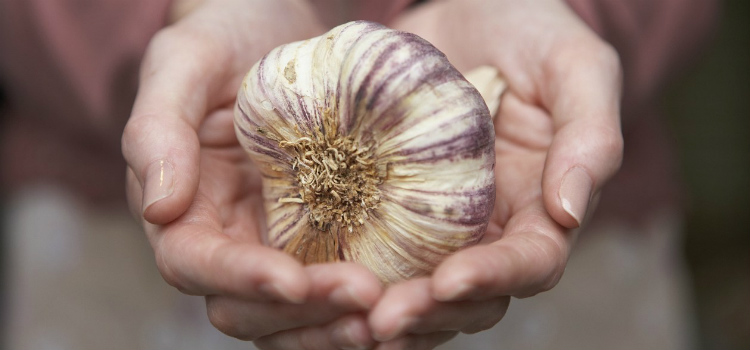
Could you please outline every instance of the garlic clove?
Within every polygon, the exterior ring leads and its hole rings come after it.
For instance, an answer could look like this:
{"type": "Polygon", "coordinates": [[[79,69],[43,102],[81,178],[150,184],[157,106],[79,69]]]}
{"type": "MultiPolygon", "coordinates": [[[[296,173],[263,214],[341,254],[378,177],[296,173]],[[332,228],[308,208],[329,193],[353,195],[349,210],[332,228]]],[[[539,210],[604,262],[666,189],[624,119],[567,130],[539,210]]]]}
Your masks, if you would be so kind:
{"type": "Polygon", "coordinates": [[[284,250],[305,264],[335,261],[353,261],[368,266],[385,284],[429,274],[440,261],[457,250],[478,242],[485,230],[494,204],[494,130],[489,111],[478,91],[452,67],[443,54],[421,38],[368,22],[351,22],[335,28],[322,36],[277,47],[261,59],[248,73],[240,89],[235,110],[235,129],[241,144],[263,175],[263,189],[268,226],[268,244],[284,250]]]}
{"type": "Polygon", "coordinates": [[[496,68],[489,66],[480,66],[473,69],[466,74],[465,77],[470,83],[476,87],[487,105],[491,116],[495,116],[499,108],[500,102],[500,98],[507,88],[507,84],[496,68]]]}

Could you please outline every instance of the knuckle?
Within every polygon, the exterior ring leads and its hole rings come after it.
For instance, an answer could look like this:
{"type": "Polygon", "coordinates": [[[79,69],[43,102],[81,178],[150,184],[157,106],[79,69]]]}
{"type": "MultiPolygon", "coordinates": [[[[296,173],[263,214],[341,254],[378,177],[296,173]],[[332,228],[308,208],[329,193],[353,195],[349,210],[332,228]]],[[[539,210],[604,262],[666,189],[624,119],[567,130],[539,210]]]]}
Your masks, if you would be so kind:
{"type": "Polygon", "coordinates": [[[610,44],[599,37],[588,35],[576,36],[560,43],[557,50],[551,61],[553,72],[560,74],[567,72],[590,72],[592,68],[598,71],[603,72],[607,75],[621,78],[622,72],[620,57],[616,49],[610,44]]]}
{"type": "Polygon", "coordinates": [[[599,68],[605,70],[603,71],[614,73],[618,75],[621,68],[619,55],[616,49],[609,43],[597,37],[593,40],[587,41],[587,44],[581,46],[579,49],[584,56],[588,58],[587,62],[581,62],[583,66],[588,66],[589,70],[591,63],[596,64],[599,68]]]}
{"type": "Polygon", "coordinates": [[[555,287],[559,282],[564,272],[564,264],[559,264],[552,268],[547,276],[534,295],[539,293],[548,291],[555,287]]]}
{"type": "Polygon", "coordinates": [[[548,253],[548,259],[547,263],[549,267],[546,276],[542,279],[542,283],[537,293],[548,291],[558,284],[565,270],[565,267],[567,263],[567,254],[561,244],[550,238],[548,241],[548,249],[546,249],[548,253]]]}
{"type": "Polygon", "coordinates": [[[564,266],[558,265],[551,269],[549,273],[543,280],[539,288],[532,293],[531,293],[523,297],[528,297],[533,296],[540,293],[548,291],[555,287],[559,282],[564,272],[564,266]]]}
{"type": "Polygon", "coordinates": [[[624,148],[624,142],[622,134],[619,130],[614,130],[609,128],[603,133],[604,141],[604,149],[609,155],[613,156],[622,155],[624,148]]]}
{"type": "Polygon", "coordinates": [[[621,163],[624,151],[624,141],[623,136],[618,126],[602,125],[597,126],[592,126],[592,130],[589,134],[593,141],[591,144],[596,148],[592,150],[599,155],[598,159],[602,159],[609,165],[610,163],[614,170],[618,170],[621,163]]]}
{"type": "Polygon", "coordinates": [[[620,58],[618,53],[614,46],[609,43],[605,41],[600,39],[592,43],[592,48],[590,49],[590,53],[596,60],[601,66],[613,71],[618,71],[621,69],[620,58]]]}
{"type": "Polygon", "coordinates": [[[127,162],[129,163],[133,160],[129,159],[136,153],[133,148],[136,147],[141,137],[143,130],[146,130],[146,121],[142,118],[137,118],[131,117],[128,121],[124,128],[121,140],[121,146],[123,154],[127,162]]]}
{"type": "Polygon", "coordinates": [[[182,293],[189,294],[187,286],[183,283],[179,275],[171,266],[168,262],[168,254],[164,252],[164,248],[157,247],[154,251],[157,268],[165,282],[171,286],[175,288],[182,293]]]}
{"type": "MultiPolygon", "coordinates": [[[[183,286],[179,279],[176,275],[167,265],[162,262],[161,263],[157,262],[157,267],[162,277],[167,284],[175,288],[180,292],[185,293],[187,289],[183,286]]],[[[156,260],[160,260],[158,257],[158,255],[156,260]]]]}
{"type": "Polygon", "coordinates": [[[622,135],[618,127],[607,125],[596,126],[591,135],[597,139],[596,144],[601,151],[606,152],[608,156],[613,156],[622,153],[624,144],[622,135]]]}
{"type": "Polygon", "coordinates": [[[538,262],[537,268],[533,273],[532,282],[525,287],[513,295],[519,298],[524,298],[533,296],[539,293],[547,291],[551,289],[558,283],[564,272],[567,261],[568,251],[566,244],[557,239],[542,233],[538,233],[528,238],[533,244],[534,252],[525,252],[538,262]]]}

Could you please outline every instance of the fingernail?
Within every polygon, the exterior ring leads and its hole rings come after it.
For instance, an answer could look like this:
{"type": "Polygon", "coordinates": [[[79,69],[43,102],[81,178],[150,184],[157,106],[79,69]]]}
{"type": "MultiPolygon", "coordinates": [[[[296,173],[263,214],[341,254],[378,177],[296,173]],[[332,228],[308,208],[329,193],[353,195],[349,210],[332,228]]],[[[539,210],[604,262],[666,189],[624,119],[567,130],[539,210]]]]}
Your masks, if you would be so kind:
{"type": "Polygon", "coordinates": [[[266,283],[258,286],[258,290],[265,295],[271,299],[282,302],[286,302],[296,304],[300,304],[305,301],[303,296],[295,295],[289,292],[287,288],[283,288],[276,283],[266,283]]]}
{"type": "Polygon", "coordinates": [[[393,328],[390,332],[383,334],[377,333],[373,334],[373,338],[379,342],[383,342],[391,340],[404,333],[418,322],[417,318],[411,317],[404,317],[398,321],[397,326],[393,328]]]}
{"type": "Polygon", "coordinates": [[[150,165],[146,175],[143,196],[143,210],[144,212],[154,203],[169,196],[173,193],[174,186],[174,168],[170,162],[163,160],[159,160],[150,165]]]}
{"type": "Polygon", "coordinates": [[[564,176],[558,194],[563,208],[577,223],[580,226],[585,216],[590,201],[593,184],[592,179],[584,169],[580,167],[573,167],[564,176]]]}
{"type": "Polygon", "coordinates": [[[339,305],[355,305],[363,309],[368,309],[372,306],[363,300],[350,286],[343,286],[336,289],[330,294],[329,298],[332,303],[339,305]]]}
{"type": "Polygon", "coordinates": [[[344,324],[335,328],[331,335],[331,336],[335,344],[341,344],[337,347],[342,350],[365,350],[370,348],[366,339],[358,339],[357,332],[356,325],[350,322],[345,322],[344,324]]]}

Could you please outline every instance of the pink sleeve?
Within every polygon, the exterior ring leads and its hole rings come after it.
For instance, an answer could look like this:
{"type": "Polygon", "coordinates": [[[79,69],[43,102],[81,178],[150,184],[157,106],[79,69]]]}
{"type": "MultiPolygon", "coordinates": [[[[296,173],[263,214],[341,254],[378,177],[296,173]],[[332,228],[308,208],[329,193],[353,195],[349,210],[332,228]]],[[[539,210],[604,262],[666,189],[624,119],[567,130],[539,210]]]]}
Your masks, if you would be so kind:
{"type": "Polygon", "coordinates": [[[353,20],[367,20],[382,23],[388,23],[402,11],[416,1],[414,0],[307,0],[317,12],[318,16],[325,25],[331,27],[353,20]]]}
{"type": "Polygon", "coordinates": [[[140,60],[151,37],[165,25],[170,0],[1,0],[0,5],[0,75],[7,98],[7,109],[1,111],[3,124],[0,128],[0,186],[7,190],[39,182],[53,182],[75,190],[91,199],[113,200],[122,198],[125,165],[120,152],[119,143],[123,127],[128,117],[136,90],[140,60]]]}
{"type": "Polygon", "coordinates": [[[3,52],[0,56],[0,71],[12,91],[13,97],[33,99],[40,95],[54,100],[55,113],[70,112],[79,116],[82,112],[93,119],[110,118],[113,101],[118,75],[125,66],[137,64],[151,36],[164,25],[169,0],[105,0],[87,1],[65,0],[48,1],[44,0],[4,0],[0,5],[2,16],[0,42],[3,52]],[[71,103],[84,110],[69,108],[71,103]]]}
{"type": "Polygon", "coordinates": [[[718,15],[718,0],[567,0],[570,6],[604,39],[616,48],[620,56],[624,73],[622,109],[623,127],[626,148],[621,170],[609,183],[603,192],[595,219],[604,221],[613,219],[633,227],[660,213],[672,212],[684,203],[683,192],[679,180],[673,142],[659,110],[660,98],[665,86],[672,78],[694,62],[713,36],[718,15]]]}
{"type": "Polygon", "coordinates": [[[670,78],[688,65],[706,45],[712,35],[717,19],[719,0],[567,0],[568,3],[586,23],[616,48],[620,56],[624,70],[625,89],[623,98],[624,114],[637,113],[643,106],[653,102],[670,78]]]}

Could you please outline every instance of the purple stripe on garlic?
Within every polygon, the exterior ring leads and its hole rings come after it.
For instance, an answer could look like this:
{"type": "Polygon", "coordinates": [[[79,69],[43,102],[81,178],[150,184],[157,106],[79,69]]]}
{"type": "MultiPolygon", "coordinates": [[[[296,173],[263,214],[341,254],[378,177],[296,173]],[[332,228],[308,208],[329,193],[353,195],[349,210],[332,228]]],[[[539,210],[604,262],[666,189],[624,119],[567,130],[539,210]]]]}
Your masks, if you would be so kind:
{"type": "Polygon", "coordinates": [[[335,28],[322,36],[281,46],[273,50],[257,63],[246,76],[239,92],[235,112],[235,127],[241,144],[262,173],[269,244],[285,251],[304,263],[351,261],[364,264],[386,284],[428,274],[448,255],[481,239],[492,212],[495,194],[494,181],[494,129],[489,112],[480,94],[448,61],[442,53],[427,42],[412,34],[391,30],[375,23],[351,22],[335,28]]]}

